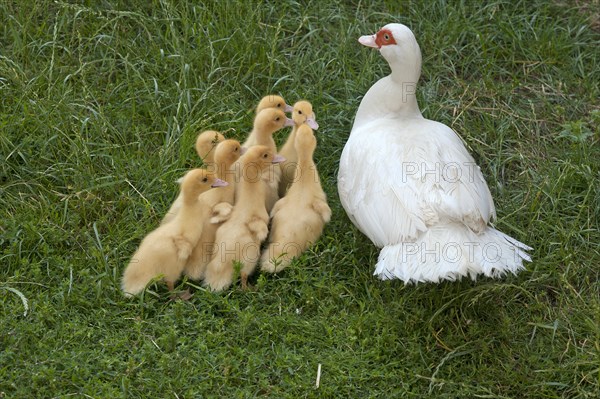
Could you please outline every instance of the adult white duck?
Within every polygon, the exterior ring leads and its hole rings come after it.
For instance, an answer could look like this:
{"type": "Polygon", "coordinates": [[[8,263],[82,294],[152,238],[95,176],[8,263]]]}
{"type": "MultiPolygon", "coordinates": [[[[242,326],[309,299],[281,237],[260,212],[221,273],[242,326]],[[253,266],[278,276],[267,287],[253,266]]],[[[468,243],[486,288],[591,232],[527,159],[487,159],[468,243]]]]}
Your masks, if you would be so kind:
{"type": "Polygon", "coordinates": [[[391,67],[391,74],[377,81],[364,96],[357,112],[352,130],[341,156],[338,177],[338,188],[341,202],[353,223],[381,250],[374,274],[382,279],[398,278],[406,282],[436,282],[459,279],[466,275],[474,279],[481,274],[491,277],[499,277],[508,272],[515,273],[524,268],[523,260],[532,261],[526,252],[530,247],[489,226],[496,216],[492,197],[480,170],[456,133],[444,124],[426,119],[421,114],[415,95],[417,82],[420,76],[422,59],[419,46],[411,30],[404,25],[395,23],[384,26],[377,34],[360,37],[359,42],[368,47],[378,48],[391,67]]]}

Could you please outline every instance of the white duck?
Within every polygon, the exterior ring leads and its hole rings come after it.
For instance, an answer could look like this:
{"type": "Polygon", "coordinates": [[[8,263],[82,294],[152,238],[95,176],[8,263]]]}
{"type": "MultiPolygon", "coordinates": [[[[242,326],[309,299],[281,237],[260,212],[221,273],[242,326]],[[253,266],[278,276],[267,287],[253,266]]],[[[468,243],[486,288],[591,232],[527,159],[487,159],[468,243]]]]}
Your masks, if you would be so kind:
{"type": "Polygon", "coordinates": [[[374,84],[364,96],[357,112],[352,130],[341,156],[338,177],[338,188],[341,202],[353,223],[381,250],[374,274],[383,279],[399,278],[405,282],[436,282],[469,276],[474,279],[479,274],[497,278],[508,272],[515,273],[523,268],[523,260],[532,261],[526,252],[530,247],[489,226],[496,215],[492,197],[480,170],[456,133],[446,125],[423,118],[416,100],[415,89],[421,70],[421,51],[410,29],[401,24],[387,24],[377,34],[360,37],[359,42],[365,46],[377,48],[390,65],[392,73],[374,84]]]}

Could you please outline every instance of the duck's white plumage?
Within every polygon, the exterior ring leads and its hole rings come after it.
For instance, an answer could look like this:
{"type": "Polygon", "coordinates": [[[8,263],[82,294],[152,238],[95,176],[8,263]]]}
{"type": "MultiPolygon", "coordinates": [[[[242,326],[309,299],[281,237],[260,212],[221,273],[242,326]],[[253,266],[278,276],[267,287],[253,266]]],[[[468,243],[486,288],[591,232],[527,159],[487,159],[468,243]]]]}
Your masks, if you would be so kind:
{"type": "Polygon", "coordinates": [[[358,109],[352,130],[341,157],[338,178],[338,189],[342,204],[353,223],[377,246],[382,248],[374,274],[383,279],[399,278],[406,282],[452,280],[467,276],[474,278],[479,274],[498,277],[508,272],[515,273],[523,268],[522,260],[531,260],[525,251],[531,248],[489,226],[496,215],[492,197],[480,170],[456,133],[444,124],[426,119],[421,114],[415,96],[416,83],[420,75],[421,53],[413,34],[406,26],[399,24],[388,24],[375,35],[361,37],[360,42],[371,47],[378,47],[391,66],[392,73],[376,82],[365,95],[358,109]]]}

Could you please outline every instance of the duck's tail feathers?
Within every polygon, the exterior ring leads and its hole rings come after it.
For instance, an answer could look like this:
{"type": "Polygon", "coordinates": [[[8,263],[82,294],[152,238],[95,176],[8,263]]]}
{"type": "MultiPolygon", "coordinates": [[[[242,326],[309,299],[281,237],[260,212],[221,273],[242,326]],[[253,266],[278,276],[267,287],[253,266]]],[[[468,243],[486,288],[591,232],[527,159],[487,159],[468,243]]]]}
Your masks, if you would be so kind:
{"type": "Polygon", "coordinates": [[[439,282],[443,280],[459,280],[463,277],[470,276],[474,281],[478,275],[497,278],[502,276],[509,272],[514,274],[524,269],[523,261],[531,261],[531,257],[526,251],[532,250],[532,248],[489,226],[483,233],[477,234],[464,225],[457,223],[449,223],[444,225],[436,226],[426,231],[415,242],[406,242],[382,247],[374,275],[384,280],[391,279],[402,279],[405,283],[416,282],[439,282]]]}

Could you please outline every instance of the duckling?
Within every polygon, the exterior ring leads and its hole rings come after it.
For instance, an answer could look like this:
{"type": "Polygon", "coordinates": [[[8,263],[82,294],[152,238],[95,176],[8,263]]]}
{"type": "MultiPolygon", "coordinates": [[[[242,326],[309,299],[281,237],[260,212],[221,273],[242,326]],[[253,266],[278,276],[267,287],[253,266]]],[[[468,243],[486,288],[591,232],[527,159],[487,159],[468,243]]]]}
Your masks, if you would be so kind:
{"type": "Polygon", "coordinates": [[[295,138],[298,127],[305,123],[314,130],[317,130],[319,126],[316,121],[316,117],[313,111],[312,104],[304,99],[295,103],[293,107],[292,118],[295,124],[291,132],[286,141],[279,151],[279,154],[283,156],[286,160],[280,164],[282,174],[280,179],[278,193],[282,198],[293,181],[297,162],[297,156],[295,148],[295,138]]]}
{"type": "Polygon", "coordinates": [[[293,107],[289,105],[285,102],[284,98],[278,95],[271,94],[266,96],[261,99],[256,108],[256,114],[257,114],[264,109],[270,108],[274,108],[279,109],[287,113],[293,111],[293,107]]]}
{"type": "Polygon", "coordinates": [[[283,161],[284,159],[267,146],[255,146],[248,149],[247,153],[239,160],[242,169],[241,180],[237,183],[238,191],[235,205],[230,218],[217,230],[213,257],[207,266],[204,277],[204,285],[215,291],[220,291],[229,287],[232,282],[235,262],[241,263],[241,280],[242,288],[246,288],[248,276],[252,273],[260,257],[260,246],[263,240],[267,237],[269,217],[264,204],[264,197],[268,188],[261,182],[260,173],[267,173],[271,165],[283,161]]]}
{"type": "Polygon", "coordinates": [[[193,169],[185,175],[181,187],[183,202],[181,208],[171,223],[161,225],[144,238],[124,272],[122,280],[122,289],[125,296],[130,297],[140,293],[152,279],[162,275],[170,291],[174,289],[174,284],[180,277],[186,261],[190,255],[202,232],[202,225],[196,221],[203,218],[210,208],[206,206],[201,195],[213,187],[222,187],[228,184],[210,173],[201,169],[193,169]]]}
{"type": "Polygon", "coordinates": [[[325,224],[329,222],[331,217],[331,210],[327,203],[326,196],[321,186],[318,172],[312,156],[316,147],[316,140],[312,130],[307,124],[303,124],[297,130],[295,140],[295,147],[298,158],[294,179],[286,195],[276,203],[271,213],[272,219],[268,246],[261,256],[261,270],[271,273],[280,271],[289,265],[294,257],[298,256],[320,237],[325,224]]]}
{"type": "MultiPolygon", "coordinates": [[[[287,118],[283,111],[271,108],[261,110],[256,116],[253,129],[243,146],[246,148],[256,145],[266,145],[274,154],[277,151],[275,142],[273,138],[273,134],[284,127],[294,125],[293,119],[287,118]]],[[[267,212],[271,210],[278,198],[278,193],[279,181],[281,174],[281,168],[277,165],[271,165],[268,172],[262,174],[263,179],[269,187],[265,201],[267,212]]]]}
{"type": "MultiPolygon", "coordinates": [[[[202,160],[204,165],[214,169],[214,158],[215,148],[220,142],[224,141],[224,136],[219,132],[212,130],[202,131],[197,137],[195,144],[195,148],[198,155],[202,160]]],[[[182,205],[181,191],[169,209],[160,224],[164,224],[170,222],[175,216],[182,205]]],[[[180,178],[176,181],[180,184],[184,178],[180,178]]]]}
{"type": "Polygon", "coordinates": [[[216,146],[214,157],[217,177],[228,183],[228,185],[218,190],[212,190],[202,195],[204,201],[208,207],[212,208],[212,214],[203,221],[197,221],[203,224],[202,234],[186,263],[184,273],[192,279],[198,280],[202,279],[206,266],[211,259],[217,228],[226,220],[230,217],[233,208],[235,183],[236,177],[232,167],[242,154],[243,149],[237,140],[224,140],[216,146]]]}
{"type": "Polygon", "coordinates": [[[253,128],[243,144],[243,147],[248,148],[255,145],[263,145],[272,146],[276,152],[275,142],[272,136],[275,132],[285,127],[294,126],[294,121],[285,115],[284,111],[274,108],[266,108],[259,111],[254,118],[253,128]]]}
{"type": "Polygon", "coordinates": [[[197,137],[195,144],[195,148],[198,155],[202,160],[204,165],[208,165],[214,163],[214,157],[216,146],[221,142],[225,140],[224,136],[220,132],[212,130],[208,130],[200,133],[197,137]]]}

